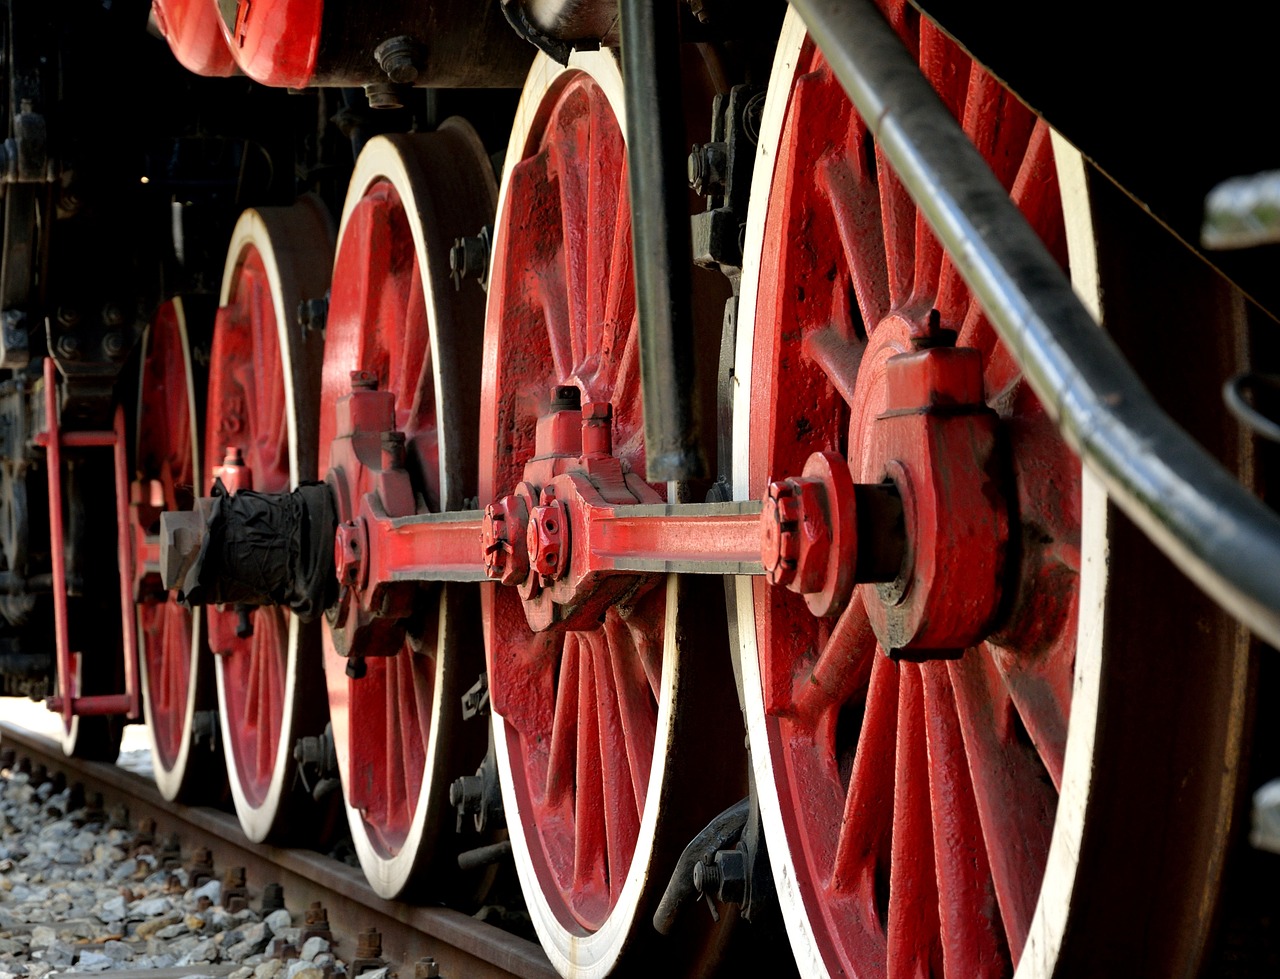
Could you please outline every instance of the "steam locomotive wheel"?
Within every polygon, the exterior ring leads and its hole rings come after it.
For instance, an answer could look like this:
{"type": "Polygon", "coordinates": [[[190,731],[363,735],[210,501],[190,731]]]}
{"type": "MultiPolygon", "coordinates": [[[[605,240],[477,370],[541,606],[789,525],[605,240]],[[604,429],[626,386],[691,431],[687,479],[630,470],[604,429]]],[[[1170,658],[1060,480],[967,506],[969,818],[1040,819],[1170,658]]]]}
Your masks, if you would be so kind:
{"type": "MultiPolygon", "coordinates": [[[[519,877],[536,930],[554,965],[565,975],[590,976],[645,967],[637,959],[672,952],[652,939],[652,910],[682,847],[718,808],[694,826],[680,824],[714,798],[723,775],[695,762],[702,779],[694,799],[678,787],[689,769],[668,750],[674,742],[697,743],[709,737],[698,723],[732,725],[736,718],[710,720],[713,711],[680,713],[676,705],[697,698],[700,667],[717,659],[715,639],[700,648],[705,664],[692,664],[678,653],[693,628],[679,612],[703,601],[703,618],[712,620],[716,597],[689,602],[688,582],[671,575],[609,607],[596,629],[532,631],[517,587],[497,586],[482,592],[496,751],[503,799],[519,877]]],[[[542,57],[529,75],[506,158],[487,313],[481,418],[481,502],[493,501],[516,491],[531,460],[549,458],[534,434],[560,386],[576,388],[582,402],[612,403],[613,451],[634,472],[644,472],[637,315],[631,261],[631,219],[623,132],[621,80],[612,55],[577,55],[564,70],[542,57]]],[[[679,955],[682,967],[690,968],[694,955],[679,955]]]]}
{"type": "MultiPolygon", "coordinates": [[[[238,451],[250,483],[239,487],[264,492],[285,492],[316,475],[314,423],[321,351],[319,335],[304,336],[296,315],[300,301],[324,297],[332,253],[332,226],[320,202],[305,197],[292,207],[247,210],[237,223],[228,253],[211,356],[204,478],[211,481],[232,450],[238,451]]],[[[283,608],[265,607],[255,609],[209,608],[209,645],[215,656],[220,726],[233,798],[243,830],[251,840],[297,838],[296,807],[310,801],[299,797],[292,750],[300,737],[319,735],[326,722],[315,626],[306,627],[283,608]]]]}
{"type": "MultiPolygon", "coordinates": [[[[914,472],[878,454],[876,428],[887,415],[886,363],[932,327],[957,331],[957,345],[981,350],[986,403],[995,411],[1007,462],[998,483],[1009,505],[1008,552],[1000,611],[968,649],[889,657],[873,626],[875,603],[907,600],[887,586],[860,585],[839,616],[817,618],[798,594],[759,578],[736,585],[745,699],[754,769],[779,897],[801,974],[834,976],[1127,974],[1183,972],[1209,920],[1197,907],[1214,889],[1230,815],[1245,675],[1241,647],[1230,631],[1199,643],[1182,609],[1159,594],[1175,577],[1149,556],[1150,574],[1120,575],[1148,546],[1108,508],[1102,490],[1082,473],[947,257],[943,253],[793,13],[784,27],[765,111],[747,235],[737,374],[753,379],[739,391],[735,417],[735,495],[759,499],[771,479],[799,475],[814,451],[840,453],[857,483],[914,472]],[[1141,868],[1144,892],[1178,892],[1160,914],[1134,919],[1135,902],[1106,885],[1122,863],[1141,868]],[[1181,620],[1172,643],[1135,639],[1122,611],[1158,605],[1181,620]],[[1194,697],[1165,681],[1171,656],[1196,671],[1194,697]],[[1166,876],[1169,864],[1198,868],[1163,888],[1142,875],[1166,876]],[[1176,830],[1163,822],[1167,810],[1181,808],[1176,830]],[[1181,732],[1166,743],[1151,732],[1181,732]]],[[[888,0],[880,6],[1051,251],[1066,260],[1067,243],[1050,132],[908,4],[888,0]]],[[[1073,230],[1070,255],[1083,273],[1094,260],[1073,230]]],[[[908,562],[934,541],[912,535],[908,505],[908,562]]],[[[950,480],[951,472],[920,467],[911,479],[950,480]]],[[[1079,161],[1063,144],[1057,152],[1081,173],[1079,161]]]]}
{"type": "MultiPolygon", "coordinates": [[[[321,402],[320,468],[329,470],[339,399],[351,391],[353,370],[374,373],[379,390],[395,393],[396,429],[405,436],[405,464],[416,494],[430,512],[461,509],[474,494],[475,442],[483,293],[470,282],[460,291],[449,281],[449,250],[455,238],[476,233],[492,217],[496,191],[491,165],[478,137],[467,123],[453,118],[429,135],[371,139],[358,159],[342,217],[328,317],[321,402]]],[[[449,805],[449,780],[473,769],[483,756],[486,733],[481,724],[462,725],[461,696],[483,671],[475,585],[427,586],[418,594],[405,636],[397,645],[349,664],[335,647],[329,628],[324,629],[324,660],[334,738],[350,829],[363,871],[378,894],[391,899],[417,883],[438,895],[450,888],[458,869],[450,866],[453,811],[449,805]]],[[[368,471],[357,485],[342,484],[352,507],[375,486],[368,471]]]]}
{"type": "MultiPolygon", "coordinates": [[[[154,575],[142,579],[137,600],[139,659],[144,692],[144,712],[152,753],[152,765],[157,788],[166,799],[186,801],[208,792],[210,782],[220,780],[221,755],[196,747],[195,713],[212,705],[214,687],[213,664],[204,651],[200,618],[178,604],[174,593],[162,591],[154,575]]],[[[161,510],[191,509],[199,463],[195,382],[184,306],[180,298],[161,305],[144,338],[138,408],[136,467],[140,484],[134,512],[147,521],[146,532],[158,534],[158,517],[161,510]]]]}

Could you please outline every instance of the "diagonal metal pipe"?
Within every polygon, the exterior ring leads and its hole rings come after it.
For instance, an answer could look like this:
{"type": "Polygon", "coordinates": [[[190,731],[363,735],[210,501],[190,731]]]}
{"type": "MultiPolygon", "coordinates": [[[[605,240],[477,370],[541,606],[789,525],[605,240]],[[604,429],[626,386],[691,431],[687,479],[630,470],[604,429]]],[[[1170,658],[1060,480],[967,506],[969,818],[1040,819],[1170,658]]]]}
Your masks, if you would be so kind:
{"type": "Polygon", "coordinates": [[[869,0],[791,0],[817,44],[901,180],[971,288],[1069,445],[1102,481],[1113,501],[1204,591],[1267,642],[1280,646],[1280,516],[1255,498],[1159,408],[1117,346],[1089,315],[1062,272],[920,71],[894,31],[869,0]]]}

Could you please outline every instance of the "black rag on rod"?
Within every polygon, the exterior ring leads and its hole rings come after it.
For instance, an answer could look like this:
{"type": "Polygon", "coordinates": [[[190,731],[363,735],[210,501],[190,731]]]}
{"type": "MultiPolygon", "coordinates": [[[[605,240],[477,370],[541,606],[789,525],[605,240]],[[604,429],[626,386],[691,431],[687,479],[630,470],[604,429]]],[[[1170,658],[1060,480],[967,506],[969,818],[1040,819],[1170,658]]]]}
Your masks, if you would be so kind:
{"type": "Polygon", "coordinates": [[[1174,563],[1218,603],[1273,646],[1280,646],[1280,516],[1256,499],[1160,409],[1112,340],[1097,326],[1060,269],[870,0],[791,0],[813,38],[904,185],[979,301],[1069,445],[1103,482],[1111,498],[1174,563]]]}
{"type": "Polygon", "coordinates": [[[186,607],[215,604],[288,607],[304,621],[312,621],[333,601],[336,584],[333,561],[333,544],[337,523],[329,487],[323,483],[307,483],[290,493],[266,494],[244,490],[228,496],[219,479],[214,485],[213,503],[198,559],[192,564],[178,590],[178,601],[186,607]]]}
{"type": "Polygon", "coordinates": [[[694,344],[691,301],[692,257],[686,162],[689,147],[685,136],[680,71],[679,4],[649,0],[624,0],[620,5],[622,71],[625,83],[626,132],[643,397],[646,479],[656,481],[698,478],[706,474],[695,411],[694,344]]]}

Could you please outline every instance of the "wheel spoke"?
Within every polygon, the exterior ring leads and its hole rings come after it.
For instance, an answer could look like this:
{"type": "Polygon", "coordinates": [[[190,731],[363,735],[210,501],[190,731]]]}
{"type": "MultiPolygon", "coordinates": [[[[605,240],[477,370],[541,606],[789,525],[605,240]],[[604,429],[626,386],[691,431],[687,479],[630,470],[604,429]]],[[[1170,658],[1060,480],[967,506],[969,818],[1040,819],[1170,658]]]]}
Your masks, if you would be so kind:
{"type": "MultiPolygon", "coordinates": [[[[874,172],[858,164],[865,158],[861,139],[856,139],[846,155],[826,157],[819,165],[819,194],[829,201],[843,253],[851,278],[864,329],[868,332],[887,315],[891,307],[884,241],[881,232],[881,208],[874,172]]],[[[802,94],[798,87],[796,98],[802,94]]]]}
{"type": "MultiPolygon", "coordinates": [[[[887,858],[893,813],[887,802],[894,788],[894,770],[887,760],[894,756],[899,716],[899,670],[888,658],[881,655],[874,659],[865,712],[860,730],[839,830],[831,887],[836,893],[862,893],[869,909],[875,907],[877,863],[887,858]]],[[[878,911],[873,920],[881,918],[878,911]]]]}
{"type": "Polygon", "coordinates": [[[386,814],[385,821],[388,826],[399,826],[405,824],[404,811],[405,807],[404,792],[406,779],[403,756],[400,750],[400,739],[407,734],[407,722],[416,723],[416,718],[406,718],[404,711],[406,696],[403,672],[396,661],[404,654],[402,650],[386,661],[384,668],[388,689],[384,737],[380,743],[381,763],[380,768],[383,775],[383,796],[385,800],[386,814]]]}
{"type": "Polygon", "coordinates": [[[1015,709],[1055,789],[1060,790],[1065,753],[1071,694],[1072,666],[1074,662],[1074,646],[1069,637],[1064,637],[1047,651],[1032,659],[1021,657],[1009,650],[1003,650],[991,643],[985,644],[1002,676],[1015,709]]]}
{"type": "Polygon", "coordinates": [[[943,898],[939,903],[943,961],[946,976],[1003,976],[1006,972],[1007,952],[968,768],[968,763],[946,665],[931,662],[920,669],[924,685],[924,710],[927,727],[929,789],[933,826],[933,850],[937,866],[938,889],[943,898]]]}
{"type": "Polygon", "coordinates": [[[608,388],[614,390],[615,411],[638,400],[638,389],[628,391],[625,386],[635,384],[638,373],[638,357],[636,347],[634,275],[631,236],[631,214],[626,191],[627,171],[624,163],[615,181],[615,216],[612,222],[612,243],[607,257],[608,265],[597,270],[601,275],[607,273],[607,292],[601,321],[607,328],[601,337],[599,348],[601,369],[606,374],[608,388]],[[620,343],[623,347],[622,357],[615,354],[620,343]]]}
{"type": "MultiPolygon", "coordinates": [[[[820,368],[835,391],[848,406],[854,404],[857,375],[866,346],[865,342],[856,336],[851,336],[849,328],[843,328],[839,325],[848,321],[837,313],[830,326],[808,331],[804,337],[804,353],[820,368]]],[[[847,291],[837,290],[837,296],[846,296],[843,306],[847,311],[847,291]]]]}
{"type": "Polygon", "coordinates": [[[1014,719],[1016,713],[993,663],[982,649],[974,649],[948,665],[981,824],[1003,923],[1014,962],[1021,956],[1043,873],[1056,807],[1056,793],[1032,746],[1019,742],[1014,719]]]}
{"type": "Polygon", "coordinates": [[[814,718],[824,711],[841,706],[865,691],[870,681],[875,660],[876,638],[866,613],[861,594],[856,592],[848,607],[841,613],[807,679],[801,681],[795,700],[795,714],[801,718],[814,718]]]}
{"type": "Polygon", "coordinates": [[[929,794],[924,789],[929,780],[922,683],[918,665],[903,662],[899,667],[898,731],[895,761],[892,846],[888,919],[888,974],[891,979],[942,975],[937,883],[935,875],[929,794]]]}
{"type": "Polygon", "coordinates": [[[623,743],[628,763],[627,767],[632,783],[633,800],[638,816],[640,801],[644,798],[654,747],[656,724],[656,695],[644,671],[637,644],[633,640],[633,635],[617,614],[608,614],[604,624],[605,646],[624,733],[623,743]]]}
{"type": "Polygon", "coordinates": [[[636,837],[639,831],[639,807],[634,786],[629,738],[619,703],[620,695],[613,672],[613,652],[606,637],[597,631],[586,634],[594,678],[597,708],[599,758],[603,787],[602,797],[606,832],[608,880],[611,888],[620,886],[633,855],[636,837]]]}
{"type": "Polygon", "coordinates": [[[579,714],[578,704],[579,680],[579,638],[577,634],[569,634],[564,641],[564,647],[560,660],[560,672],[555,701],[555,710],[545,788],[545,805],[555,807],[568,798],[573,789],[569,776],[574,770],[578,738],[579,714]]]}
{"type": "Polygon", "coordinates": [[[619,147],[610,144],[616,128],[610,125],[607,101],[598,93],[590,93],[590,116],[589,157],[586,176],[587,181],[586,206],[591,218],[586,227],[587,237],[580,250],[586,271],[584,359],[589,356],[601,364],[611,363],[612,344],[606,332],[611,324],[606,313],[614,273],[611,263],[618,249],[617,222],[625,215],[620,213],[619,197],[624,195],[618,171],[613,165],[619,154],[619,147]]]}
{"type": "Polygon", "coordinates": [[[576,904],[582,906],[607,897],[599,893],[600,885],[606,880],[605,857],[607,847],[604,814],[602,756],[600,751],[593,664],[589,652],[580,640],[574,646],[574,655],[578,662],[578,714],[575,779],[574,836],[575,840],[573,884],[576,904]]]}
{"type": "Polygon", "coordinates": [[[966,96],[963,126],[971,141],[982,155],[1006,190],[1012,190],[1016,176],[1021,166],[1036,119],[1032,112],[980,66],[972,65],[966,96]]]}
{"type": "Polygon", "coordinates": [[[885,261],[890,307],[893,311],[908,307],[913,289],[915,238],[917,211],[915,204],[877,145],[876,150],[882,229],[885,248],[885,261]]]}
{"type": "Polygon", "coordinates": [[[567,316],[564,326],[570,363],[576,366],[584,362],[586,354],[585,344],[588,330],[588,272],[591,220],[595,216],[589,209],[588,189],[589,179],[584,171],[590,166],[590,119],[575,115],[571,120],[561,122],[566,131],[550,144],[550,170],[555,174],[561,231],[560,248],[567,316]],[[579,149],[579,141],[587,144],[579,149]],[[580,159],[579,152],[586,152],[580,159]]]}

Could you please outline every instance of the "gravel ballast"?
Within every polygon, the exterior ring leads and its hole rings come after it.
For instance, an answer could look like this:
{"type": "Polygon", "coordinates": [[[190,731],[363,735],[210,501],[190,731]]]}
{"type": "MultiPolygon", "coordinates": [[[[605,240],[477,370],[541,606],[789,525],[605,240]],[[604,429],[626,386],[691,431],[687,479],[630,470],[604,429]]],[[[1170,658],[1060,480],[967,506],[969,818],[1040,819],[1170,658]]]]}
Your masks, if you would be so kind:
{"type": "Polygon", "coordinates": [[[29,774],[4,769],[0,771],[0,979],[38,979],[66,973],[110,973],[119,979],[136,975],[157,979],[204,976],[238,979],[329,979],[347,976],[345,964],[334,956],[325,937],[304,935],[287,910],[278,909],[266,914],[230,899],[234,912],[223,906],[221,881],[196,879],[199,886],[191,887],[186,869],[162,866],[157,846],[77,798],[50,780],[38,785],[29,774]]]}

